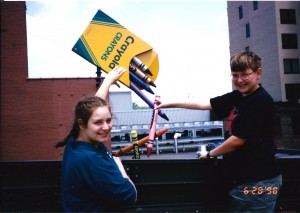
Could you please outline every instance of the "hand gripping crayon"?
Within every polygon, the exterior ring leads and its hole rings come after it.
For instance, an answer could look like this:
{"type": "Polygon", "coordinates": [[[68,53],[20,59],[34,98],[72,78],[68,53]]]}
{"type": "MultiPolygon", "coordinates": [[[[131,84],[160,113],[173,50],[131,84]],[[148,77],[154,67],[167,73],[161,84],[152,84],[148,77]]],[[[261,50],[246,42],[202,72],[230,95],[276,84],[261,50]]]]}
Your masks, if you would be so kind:
{"type": "MultiPolygon", "coordinates": [[[[138,95],[143,101],[147,103],[150,108],[154,109],[154,105],[152,101],[145,95],[131,82],[130,83],[130,89],[138,95]]],[[[159,109],[158,112],[159,115],[166,120],[169,121],[169,119],[166,114],[161,111],[161,109],[159,109]]]]}
{"type": "Polygon", "coordinates": [[[148,67],[141,61],[136,57],[133,57],[132,62],[143,71],[148,74],[152,76],[152,74],[148,67]]]}
{"type": "MultiPolygon", "coordinates": [[[[149,137],[147,147],[147,156],[148,158],[151,154],[152,150],[155,137],[156,126],[158,113],[158,109],[154,109],[153,111],[151,125],[149,133],[149,137]]],[[[154,107],[157,105],[157,100],[158,102],[160,98],[161,97],[157,95],[155,96],[154,107]]]]}
{"type": "MultiPolygon", "coordinates": [[[[130,144],[125,147],[114,153],[114,156],[118,157],[130,151],[134,148],[133,144],[132,143],[130,144]]],[[[169,130],[169,128],[164,128],[155,132],[155,137],[159,137],[161,136],[169,130]]],[[[148,142],[149,136],[149,135],[137,141],[138,146],[142,146],[143,145],[147,142],[148,142]]]]}
{"type": "Polygon", "coordinates": [[[133,148],[134,153],[133,158],[134,159],[140,159],[139,148],[138,143],[138,139],[137,135],[138,135],[136,130],[132,130],[131,133],[133,148]]]}

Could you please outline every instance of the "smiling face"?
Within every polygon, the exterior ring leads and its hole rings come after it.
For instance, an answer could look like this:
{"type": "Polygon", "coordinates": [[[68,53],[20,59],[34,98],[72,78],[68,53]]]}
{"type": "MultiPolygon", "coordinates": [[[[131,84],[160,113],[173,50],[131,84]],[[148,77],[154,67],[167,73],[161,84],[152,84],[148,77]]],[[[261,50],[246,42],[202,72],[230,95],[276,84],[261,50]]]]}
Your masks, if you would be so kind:
{"type": "Polygon", "coordinates": [[[235,86],[242,94],[244,96],[250,95],[252,93],[257,89],[259,88],[259,86],[258,82],[262,75],[261,62],[261,58],[253,52],[248,52],[244,51],[235,54],[231,57],[230,61],[231,73],[232,82],[235,86]]]}
{"type": "Polygon", "coordinates": [[[262,73],[262,69],[260,68],[255,71],[249,68],[244,71],[238,72],[233,72],[231,73],[232,81],[236,88],[244,96],[250,95],[252,93],[257,89],[259,88],[258,81],[261,77],[262,73]]]}
{"type": "Polygon", "coordinates": [[[95,107],[92,114],[87,123],[85,126],[80,118],[78,121],[80,128],[80,130],[79,137],[76,139],[81,140],[90,143],[95,144],[93,145],[97,146],[98,142],[105,142],[109,139],[111,130],[112,128],[112,118],[111,113],[108,106],[103,106],[99,107],[95,107]]]}

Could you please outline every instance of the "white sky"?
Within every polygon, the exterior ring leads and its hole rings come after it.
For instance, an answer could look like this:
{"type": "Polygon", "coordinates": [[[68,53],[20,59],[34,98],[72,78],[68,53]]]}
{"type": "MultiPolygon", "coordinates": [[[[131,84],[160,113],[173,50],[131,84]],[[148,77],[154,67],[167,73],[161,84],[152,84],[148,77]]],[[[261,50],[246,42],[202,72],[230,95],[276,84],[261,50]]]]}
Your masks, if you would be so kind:
{"type": "MultiPolygon", "coordinates": [[[[158,54],[160,67],[158,76],[155,82],[157,88],[151,87],[156,94],[160,95],[163,100],[174,101],[191,99],[204,100],[231,91],[231,86],[229,62],[229,42],[227,12],[227,3],[223,0],[206,1],[200,0],[122,0],[108,0],[80,1],[62,0],[58,1],[50,0],[42,0],[40,1],[27,1],[27,29],[29,74],[29,78],[68,77],[96,77],[96,67],[75,53],[71,50],[74,45],[96,13],[100,9],[149,44],[158,54]]],[[[133,101],[141,105],[146,105],[140,98],[133,93],[133,101]]],[[[124,86],[120,89],[113,85],[111,90],[130,90],[124,86]]],[[[143,91],[153,101],[155,96],[143,91]]]]}

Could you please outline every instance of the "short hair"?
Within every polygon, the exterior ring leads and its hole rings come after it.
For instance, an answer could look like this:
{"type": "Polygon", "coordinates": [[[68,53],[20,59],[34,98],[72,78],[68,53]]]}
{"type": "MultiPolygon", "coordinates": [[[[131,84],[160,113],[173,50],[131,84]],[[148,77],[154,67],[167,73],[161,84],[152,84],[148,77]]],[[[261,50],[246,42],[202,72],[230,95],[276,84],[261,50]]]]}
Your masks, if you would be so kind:
{"type": "Polygon", "coordinates": [[[231,71],[236,72],[242,72],[249,68],[253,70],[254,72],[258,70],[257,69],[261,68],[261,63],[262,61],[260,57],[254,53],[252,52],[243,51],[235,54],[230,58],[230,63],[231,71]]]}

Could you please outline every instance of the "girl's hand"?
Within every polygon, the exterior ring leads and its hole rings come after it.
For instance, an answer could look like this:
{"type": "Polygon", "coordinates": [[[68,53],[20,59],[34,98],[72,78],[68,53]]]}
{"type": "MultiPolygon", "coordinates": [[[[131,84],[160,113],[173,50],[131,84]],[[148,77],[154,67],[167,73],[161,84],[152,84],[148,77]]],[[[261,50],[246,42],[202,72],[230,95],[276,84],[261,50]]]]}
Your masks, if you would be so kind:
{"type": "Polygon", "coordinates": [[[104,81],[108,82],[110,85],[114,84],[118,86],[119,88],[120,86],[118,82],[117,82],[122,75],[126,72],[126,69],[122,67],[116,67],[107,74],[104,81]]]}
{"type": "Polygon", "coordinates": [[[109,89],[112,84],[116,84],[119,88],[120,86],[117,82],[122,75],[126,72],[126,69],[122,67],[116,67],[108,73],[104,79],[104,80],[100,87],[96,93],[95,96],[97,96],[103,99],[108,101],[109,89]]]}

